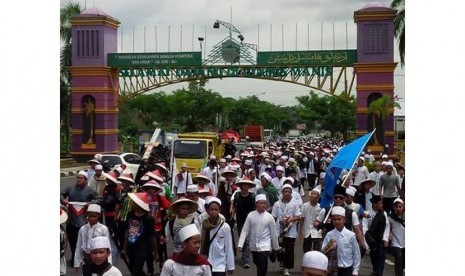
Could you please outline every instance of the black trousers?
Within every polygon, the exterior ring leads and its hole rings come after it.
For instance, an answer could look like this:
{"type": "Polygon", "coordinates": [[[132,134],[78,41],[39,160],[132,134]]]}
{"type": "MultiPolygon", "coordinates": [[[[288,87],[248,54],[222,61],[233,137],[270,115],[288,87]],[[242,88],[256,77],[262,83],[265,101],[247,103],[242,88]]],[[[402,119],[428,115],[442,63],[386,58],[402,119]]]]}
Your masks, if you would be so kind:
{"type": "MultiPolygon", "coordinates": [[[[145,261],[146,262],[147,261],[147,266],[149,270],[150,268],[148,259],[149,260],[151,259],[150,255],[151,255],[146,248],[128,248],[127,255],[129,263],[130,271],[132,272],[132,276],[144,276],[146,275],[143,269],[145,261]]],[[[152,265],[152,271],[150,272],[153,272],[153,262],[152,265]]]]}
{"type": "Polygon", "coordinates": [[[257,268],[257,276],[266,276],[268,269],[268,260],[270,252],[271,251],[262,251],[260,252],[252,251],[253,261],[257,268]]]}
{"type": "Polygon", "coordinates": [[[71,262],[74,263],[75,252],[77,243],[78,235],[80,227],[77,227],[73,225],[69,224],[67,224],[66,227],[66,233],[71,250],[72,255],[71,256],[71,262]]]}
{"type": "Polygon", "coordinates": [[[339,267],[338,268],[337,276],[352,276],[353,267],[352,266],[350,267],[345,268],[339,267]]]}
{"type": "Polygon", "coordinates": [[[167,247],[166,243],[161,243],[160,239],[163,235],[164,237],[164,231],[160,230],[162,231],[155,231],[155,236],[157,244],[157,251],[160,261],[160,265],[166,260],[168,259],[167,247]]]}
{"type": "Polygon", "coordinates": [[[306,252],[314,250],[315,251],[321,251],[322,243],[322,238],[312,238],[311,235],[303,240],[303,252],[306,253],[306,252]]]}
{"type": "Polygon", "coordinates": [[[294,252],[295,238],[283,237],[283,245],[285,252],[283,260],[283,267],[289,269],[293,269],[294,267],[294,252]]]}
{"type": "Polygon", "coordinates": [[[395,259],[395,270],[396,276],[403,276],[403,271],[405,268],[405,248],[392,247],[395,259]]]}
{"type": "Polygon", "coordinates": [[[307,174],[307,180],[309,184],[309,190],[313,189],[315,185],[316,179],[316,174],[307,174]]]}
{"type": "Polygon", "coordinates": [[[396,198],[395,197],[389,198],[384,197],[383,200],[383,208],[386,212],[388,215],[392,212],[394,212],[393,207],[393,203],[396,198]]]}
{"type": "Polygon", "coordinates": [[[385,254],[385,250],[383,244],[381,244],[374,250],[370,250],[370,258],[373,270],[376,276],[381,276],[383,275],[385,259],[386,255],[385,254]]]}

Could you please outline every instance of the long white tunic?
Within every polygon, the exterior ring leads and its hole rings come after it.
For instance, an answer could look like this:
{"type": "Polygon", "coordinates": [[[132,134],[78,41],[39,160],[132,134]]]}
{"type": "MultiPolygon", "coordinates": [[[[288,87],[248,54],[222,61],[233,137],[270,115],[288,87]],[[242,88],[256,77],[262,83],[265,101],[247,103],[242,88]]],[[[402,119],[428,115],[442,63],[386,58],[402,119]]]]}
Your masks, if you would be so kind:
{"type": "Polygon", "coordinates": [[[174,261],[170,259],[169,259],[164,263],[160,276],[212,276],[211,271],[209,265],[191,266],[183,265],[174,261]]]}
{"type": "MultiPolygon", "coordinates": [[[[287,217],[300,217],[301,213],[299,205],[295,202],[292,198],[290,202],[286,203],[281,200],[277,201],[274,205],[272,211],[272,215],[276,220],[276,230],[278,236],[281,231],[280,221],[287,217]]],[[[297,238],[297,222],[293,222],[287,233],[283,236],[291,238],[297,238]]]]}
{"type": "MultiPolygon", "coordinates": [[[[212,265],[212,272],[224,272],[235,269],[234,257],[233,246],[232,241],[231,230],[228,224],[224,223],[219,229],[219,225],[214,228],[210,230],[210,239],[217,233],[210,245],[208,259],[212,265]]],[[[203,228],[201,231],[202,235],[204,233],[203,228]]]]}
{"type": "MultiPolygon", "coordinates": [[[[90,254],[90,240],[95,237],[102,236],[110,238],[108,228],[104,225],[98,222],[92,226],[88,223],[84,225],[79,229],[78,236],[75,253],[74,266],[75,268],[80,267],[83,262],[84,256],[86,254],[90,254]]],[[[108,258],[108,262],[112,263],[111,254],[108,258]]]]}
{"type": "Polygon", "coordinates": [[[255,210],[249,213],[247,217],[244,225],[239,239],[238,246],[242,248],[245,241],[247,237],[250,237],[249,244],[251,251],[263,252],[261,251],[271,251],[271,248],[275,249],[279,249],[278,241],[278,237],[276,231],[276,226],[275,221],[272,215],[266,211],[261,213],[255,210]]]}
{"type": "Polygon", "coordinates": [[[322,235],[321,230],[316,229],[313,225],[314,220],[315,220],[319,213],[321,209],[320,204],[318,203],[314,206],[311,205],[310,202],[305,202],[301,207],[301,211],[303,219],[304,217],[303,223],[304,224],[299,226],[304,228],[303,229],[304,238],[308,238],[311,235],[312,238],[322,238],[322,235]]]}

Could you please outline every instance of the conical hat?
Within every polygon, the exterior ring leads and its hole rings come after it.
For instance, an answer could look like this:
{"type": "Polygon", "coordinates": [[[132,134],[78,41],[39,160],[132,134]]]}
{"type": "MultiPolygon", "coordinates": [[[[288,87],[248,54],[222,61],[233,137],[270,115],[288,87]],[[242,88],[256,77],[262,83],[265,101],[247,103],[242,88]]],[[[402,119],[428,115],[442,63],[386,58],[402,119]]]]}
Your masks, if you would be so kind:
{"type": "Polygon", "coordinates": [[[147,193],[143,192],[138,192],[140,193],[128,193],[128,196],[139,206],[143,209],[147,211],[150,211],[149,206],[147,202],[148,202],[148,197],[147,193]]]}
{"type": "Polygon", "coordinates": [[[150,178],[151,178],[156,181],[160,183],[163,183],[163,179],[160,174],[157,170],[152,171],[148,172],[144,175],[146,175],[150,178]]]}
{"type": "Polygon", "coordinates": [[[181,198],[177,200],[169,207],[169,212],[176,215],[178,213],[177,208],[181,205],[185,203],[189,204],[190,210],[189,214],[190,213],[193,213],[197,211],[198,209],[198,203],[189,199],[185,198],[181,198]]]}
{"type": "Polygon", "coordinates": [[[240,185],[245,184],[249,185],[249,187],[254,187],[257,185],[247,177],[243,177],[241,180],[236,183],[236,184],[240,186],[240,185]]]}

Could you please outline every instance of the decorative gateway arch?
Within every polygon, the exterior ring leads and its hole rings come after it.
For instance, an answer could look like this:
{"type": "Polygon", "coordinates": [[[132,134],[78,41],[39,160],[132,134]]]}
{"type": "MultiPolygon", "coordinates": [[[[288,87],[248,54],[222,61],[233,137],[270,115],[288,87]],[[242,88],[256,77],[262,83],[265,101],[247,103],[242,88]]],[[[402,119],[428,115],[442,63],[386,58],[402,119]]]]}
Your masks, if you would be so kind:
{"type": "Polygon", "coordinates": [[[382,152],[387,144],[389,156],[394,156],[394,124],[393,109],[389,111],[389,115],[385,122],[368,114],[368,104],[385,94],[393,97],[394,85],[394,71],[397,64],[394,60],[394,19],[396,11],[381,5],[377,2],[372,2],[354,13],[354,20],[357,25],[357,50],[263,52],[257,52],[256,45],[243,43],[243,37],[235,27],[225,22],[217,21],[213,27],[217,28],[221,24],[229,29],[229,36],[214,46],[208,57],[202,63],[201,52],[137,53],[117,53],[117,32],[120,22],[96,8],[91,8],[72,18],[72,65],[69,69],[71,74],[73,144],[71,153],[76,156],[87,156],[103,152],[118,152],[118,104],[127,99],[153,89],[176,83],[199,79],[237,77],[263,79],[299,84],[332,95],[350,97],[356,75],[357,107],[357,135],[361,136],[379,126],[384,126],[384,131],[379,131],[369,144],[369,149],[376,153],[382,152]],[[239,41],[232,37],[233,32],[238,33],[239,41]],[[256,59],[252,58],[255,50],[256,59]]]}

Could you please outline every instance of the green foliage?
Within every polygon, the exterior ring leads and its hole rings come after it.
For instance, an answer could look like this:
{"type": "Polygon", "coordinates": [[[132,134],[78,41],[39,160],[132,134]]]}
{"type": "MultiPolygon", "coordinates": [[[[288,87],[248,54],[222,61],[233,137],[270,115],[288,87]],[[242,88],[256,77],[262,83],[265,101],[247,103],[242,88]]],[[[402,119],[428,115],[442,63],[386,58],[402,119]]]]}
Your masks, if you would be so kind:
{"type": "Polygon", "coordinates": [[[334,138],[338,133],[342,135],[345,141],[348,141],[349,133],[356,129],[356,105],[354,97],[352,97],[348,100],[337,96],[327,96],[321,97],[312,91],[308,95],[296,97],[299,103],[300,114],[302,118],[318,123],[322,129],[329,131],[334,138]]]}
{"type": "Polygon", "coordinates": [[[394,9],[397,9],[397,13],[394,22],[395,36],[398,40],[398,44],[401,62],[401,66],[403,67],[405,63],[405,0],[393,0],[390,6],[394,9]]]}

